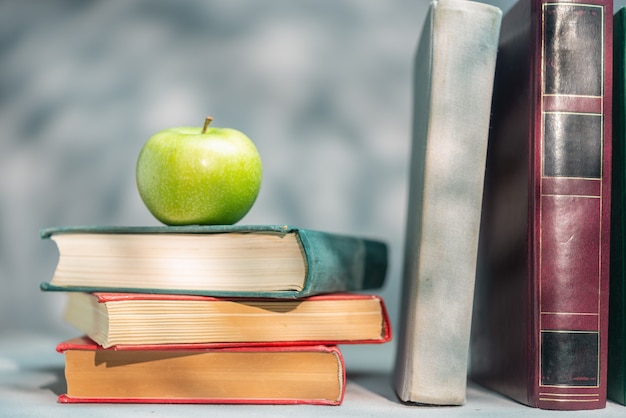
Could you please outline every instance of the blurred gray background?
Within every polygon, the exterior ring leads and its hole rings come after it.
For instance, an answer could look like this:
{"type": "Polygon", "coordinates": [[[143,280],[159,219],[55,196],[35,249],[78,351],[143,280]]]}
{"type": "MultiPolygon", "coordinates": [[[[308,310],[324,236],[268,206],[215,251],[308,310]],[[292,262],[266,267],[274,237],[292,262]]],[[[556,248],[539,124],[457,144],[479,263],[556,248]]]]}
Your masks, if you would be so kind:
{"type": "MultiPolygon", "coordinates": [[[[201,125],[208,114],[214,117],[213,125],[241,129],[256,143],[264,164],[264,182],[256,204],[240,224],[279,223],[383,239],[390,245],[390,264],[386,285],[379,293],[386,299],[393,325],[397,324],[407,196],[408,157],[410,148],[412,99],[412,68],[415,50],[429,1],[423,0],[154,0],[62,1],[3,0],[0,6],[0,331],[51,334],[63,338],[77,335],[60,319],[65,295],[39,292],[39,283],[51,279],[58,255],[52,242],[39,240],[40,228],[65,225],[158,225],[140,200],[135,184],[135,161],[144,141],[161,129],[182,125],[201,125]]],[[[378,349],[390,363],[394,343],[379,347],[353,347],[346,357],[378,349]]],[[[514,1],[486,1],[507,10],[514,1]]]]}

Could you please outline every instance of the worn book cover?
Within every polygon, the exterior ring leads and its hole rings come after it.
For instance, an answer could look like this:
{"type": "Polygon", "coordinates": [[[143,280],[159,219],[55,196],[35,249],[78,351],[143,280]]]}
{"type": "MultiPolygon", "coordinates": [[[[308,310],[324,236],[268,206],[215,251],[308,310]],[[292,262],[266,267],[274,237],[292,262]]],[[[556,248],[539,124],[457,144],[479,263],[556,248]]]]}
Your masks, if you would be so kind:
{"type": "Polygon", "coordinates": [[[406,226],[403,281],[397,357],[395,368],[395,388],[400,399],[406,402],[441,405],[462,405],[466,398],[467,357],[477,255],[477,249],[492,90],[498,37],[502,14],[499,8],[472,1],[442,0],[432,1],[421,35],[415,59],[413,132],[408,213],[406,226]]]}
{"type": "Polygon", "coordinates": [[[201,296],[125,293],[95,293],[69,292],[64,317],[67,322],[104,347],[136,346],[167,344],[183,347],[198,346],[284,345],[345,344],[385,343],[391,339],[391,328],[386,308],[380,296],[351,293],[343,293],[315,296],[294,300],[279,299],[219,298],[201,296]]]}
{"type": "Polygon", "coordinates": [[[172,348],[165,346],[146,346],[142,350],[104,349],[87,338],[83,337],[62,342],[57,347],[57,351],[65,355],[65,373],[68,391],[57,398],[60,403],[213,403],[236,404],[303,404],[340,405],[343,399],[346,381],[344,362],[341,352],[337,347],[324,345],[281,347],[246,347],[211,349],[204,348],[188,349],[172,348]]]}
{"type": "Polygon", "coordinates": [[[612,25],[612,1],[559,1],[521,0],[504,16],[497,61],[480,238],[480,258],[474,305],[471,351],[471,378],[526,405],[545,409],[570,410],[604,408],[606,403],[611,189],[612,25]]]}
{"type": "Polygon", "coordinates": [[[214,296],[296,298],[319,294],[380,288],[384,283],[387,267],[387,245],[383,241],[281,225],[236,225],[230,226],[138,227],[109,227],[105,226],[53,228],[42,230],[41,237],[55,241],[59,251],[59,260],[52,279],[41,284],[42,290],[55,290],[93,292],[98,291],[193,294],[214,296]]]}

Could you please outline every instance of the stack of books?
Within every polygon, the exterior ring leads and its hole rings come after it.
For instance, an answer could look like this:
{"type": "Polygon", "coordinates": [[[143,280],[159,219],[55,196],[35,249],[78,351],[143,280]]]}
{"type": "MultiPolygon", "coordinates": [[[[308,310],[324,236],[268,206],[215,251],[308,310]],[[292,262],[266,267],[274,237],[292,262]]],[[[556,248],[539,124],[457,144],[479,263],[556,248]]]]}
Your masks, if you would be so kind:
{"type": "Polygon", "coordinates": [[[166,403],[341,404],[345,391],[345,364],[338,344],[384,343],[391,339],[390,323],[382,297],[355,291],[380,288],[384,282],[387,266],[387,245],[380,241],[286,226],[237,226],[136,227],[78,227],[45,229],[41,236],[55,241],[59,251],[59,260],[52,280],[41,284],[41,290],[68,292],[64,319],[85,335],[60,343],[56,349],[65,355],[66,393],[58,397],[61,403],[107,402],[166,403]]]}

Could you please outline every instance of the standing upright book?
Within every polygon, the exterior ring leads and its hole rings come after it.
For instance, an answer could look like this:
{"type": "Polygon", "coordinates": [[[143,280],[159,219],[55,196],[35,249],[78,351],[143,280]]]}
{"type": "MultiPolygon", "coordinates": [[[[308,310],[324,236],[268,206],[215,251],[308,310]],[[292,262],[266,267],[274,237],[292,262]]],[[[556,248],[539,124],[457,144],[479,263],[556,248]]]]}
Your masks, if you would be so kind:
{"type": "Polygon", "coordinates": [[[613,136],[613,152],[611,216],[611,277],[610,281],[608,370],[607,397],[626,406],[626,143],[626,8],[622,8],[614,15],[614,53],[613,124],[612,128],[613,136]]]}
{"type": "Polygon", "coordinates": [[[395,387],[400,400],[411,403],[450,405],[464,404],[466,396],[467,360],[485,163],[492,92],[498,37],[502,14],[499,8],[476,2],[460,0],[441,0],[431,2],[416,54],[414,82],[414,117],[409,199],[405,242],[403,292],[398,350],[395,368],[395,387]]]}
{"type": "Polygon", "coordinates": [[[215,296],[288,298],[294,299],[318,294],[379,288],[383,285],[387,267],[387,245],[382,241],[288,226],[275,225],[228,226],[132,227],[69,227],[45,229],[41,233],[42,238],[52,239],[58,247],[59,259],[52,280],[41,284],[43,290],[197,294],[215,296]]]}
{"type": "Polygon", "coordinates": [[[503,18],[494,89],[492,125],[490,133],[479,249],[479,268],[475,293],[471,347],[471,377],[481,384],[529,406],[556,410],[601,409],[606,405],[607,347],[611,189],[612,15],[613,0],[564,1],[520,0],[503,18]]]}
{"type": "Polygon", "coordinates": [[[336,346],[319,345],[282,347],[260,347],[196,348],[183,349],[157,345],[122,349],[105,349],[84,337],[65,341],[57,346],[57,351],[65,355],[65,374],[68,391],[58,397],[59,403],[197,403],[248,404],[304,404],[339,405],[343,400],[346,382],[344,359],[336,346]]]}

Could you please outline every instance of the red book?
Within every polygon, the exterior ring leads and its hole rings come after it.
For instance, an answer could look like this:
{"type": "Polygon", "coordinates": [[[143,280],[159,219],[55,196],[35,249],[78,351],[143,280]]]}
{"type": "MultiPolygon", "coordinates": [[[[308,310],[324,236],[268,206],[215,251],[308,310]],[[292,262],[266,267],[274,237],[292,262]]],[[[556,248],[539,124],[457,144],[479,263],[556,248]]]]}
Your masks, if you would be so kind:
{"type": "Polygon", "coordinates": [[[473,379],[524,404],[545,409],[596,409],[605,407],[606,396],[611,172],[612,0],[559,1],[521,0],[504,17],[500,37],[488,153],[479,252],[480,261],[475,295],[471,350],[471,375],[473,379]]]}
{"type": "Polygon", "coordinates": [[[316,296],[300,299],[236,298],[219,298],[204,296],[130,293],[96,293],[68,292],[65,320],[103,347],[124,346],[140,348],[145,345],[171,344],[185,349],[199,343],[203,348],[210,344],[214,347],[253,345],[294,345],[383,343],[391,340],[391,327],[383,299],[375,295],[340,293],[316,296]]]}
{"type": "Polygon", "coordinates": [[[338,405],[343,401],[346,380],[344,360],[338,348],[334,346],[249,347],[181,349],[164,346],[155,346],[132,350],[116,349],[105,349],[85,337],[66,341],[57,346],[57,351],[65,354],[65,373],[67,384],[67,393],[58,397],[59,403],[214,403],[237,404],[305,404],[338,405]]]}

